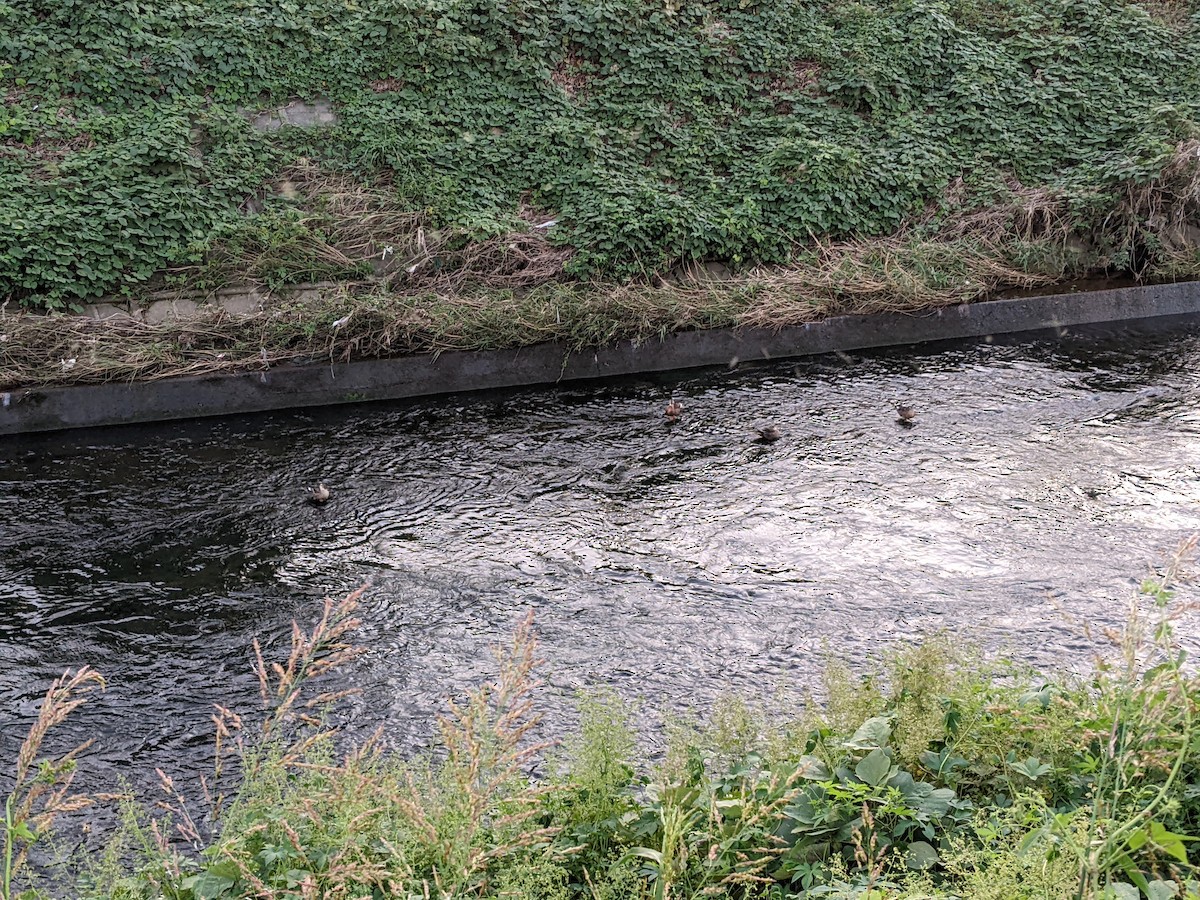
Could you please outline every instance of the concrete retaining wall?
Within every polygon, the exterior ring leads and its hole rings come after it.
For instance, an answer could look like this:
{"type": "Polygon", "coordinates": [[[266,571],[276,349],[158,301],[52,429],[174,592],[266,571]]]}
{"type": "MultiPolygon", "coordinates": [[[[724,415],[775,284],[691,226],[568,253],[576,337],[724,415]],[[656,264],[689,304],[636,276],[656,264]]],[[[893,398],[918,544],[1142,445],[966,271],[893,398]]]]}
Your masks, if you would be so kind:
{"type": "Polygon", "coordinates": [[[265,287],[245,286],[229,287],[210,292],[181,293],[167,292],[152,294],[140,301],[111,298],[83,306],[82,315],[96,319],[127,318],[152,324],[159,324],[171,319],[188,320],[219,310],[231,316],[246,316],[259,312],[273,301],[284,299],[294,303],[314,301],[346,289],[346,285],[335,283],[294,284],[277,293],[265,287]]]}
{"type": "Polygon", "coordinates": [[[1200,313],[1200,282],[992,301],[942,308],[923,313],[837,317],[809,325],[779,329],[716,330],[675,334],[663,341],[638,345],[627,342],[593,352],[570,353],[555,343],[512,351],[458,352],[341,364],[275,368],[258,372],[190,377],[147,382],[36,388],[0,392],[0,435],[425,396],[451,392],[530,385],[801,356],[828,352],[1007,334],[1083,325],[1200,313]]]}

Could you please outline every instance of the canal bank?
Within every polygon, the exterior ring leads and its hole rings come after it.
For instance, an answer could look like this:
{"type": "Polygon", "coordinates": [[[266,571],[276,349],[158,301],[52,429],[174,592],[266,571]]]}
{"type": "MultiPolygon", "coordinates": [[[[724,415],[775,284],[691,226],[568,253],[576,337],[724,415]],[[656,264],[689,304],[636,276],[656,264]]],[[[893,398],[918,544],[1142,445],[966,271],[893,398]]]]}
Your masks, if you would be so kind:
{"type": "MultiPolygon", "coordinates": [[[[844,315],[784,328],[727,328],[679,332],[655,341],[625,341],[584,352],[553,342],[518,349],[437,353],[355,361],[309,360],[307,364],[273,365],[266,359],[258,370],[97,384],[16,386],[0,392],[0,434],[15,434],[410,398],[466,391],[518,387],[713,366],[730,366],[840,351],[1063,330],[1083,326],[1163,320],[1200,313],[1200,282],[1131,286],[1107,290],[1011,298],[940,307],[923,311],[844,315]]],[[[68,369],[76,360],[64,359],[61,364],[68,369]]]]}

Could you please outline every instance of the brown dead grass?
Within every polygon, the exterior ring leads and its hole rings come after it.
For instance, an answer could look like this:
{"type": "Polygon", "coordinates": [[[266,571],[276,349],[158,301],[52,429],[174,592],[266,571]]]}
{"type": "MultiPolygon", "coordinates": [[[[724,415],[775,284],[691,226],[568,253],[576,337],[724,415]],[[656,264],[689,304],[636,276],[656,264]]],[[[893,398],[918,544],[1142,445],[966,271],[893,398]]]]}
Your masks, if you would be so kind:
{"type": "Polygon", "coordinates": [[[592,76],[586,72],[583,59],[574,47],[556,66],[551,73],[551,80],[572,100],[585,99],[592,76]]]}
{"type": "Polygon", "coordinates": [[[272,192],[293,202],[299,211],[296,235],[284,249],[276,246],[218,246],[203,264],[174,268],[167,274],[173,281],[188,283],[220,272],[225,283],[263,285],[266,273],[303,265],[304,273],[372,271],[374,278],[390,289],[444,292],[460,290],[467,283],[486,288],[526,288],[558,278],[574,250],[552,245],[544,231],[533,228],[476,241],[434,227],[426,213],[401,205],[389,181],[365,185],[349,176],[325,171],[313,164],[292,166],[276,181],[272,192]]]}
{"type": "MultiPolygon", "coordinates": [[[[514,348],[556,340],[568,350],[604,346],[620,340],[649,341],[680,331],[724,327],[786,327],[841,314],[910,311],[979,299],[1005,289],[1032,289],[1107,268],[1115,258],[1143,258],[1141,275],[1180,278],[1200,276],[1200,156],[1200,140],[1181,144],[1160,178],[1150,184],[1130,185],[1095,233],[1075,234],[1066,201],[1051,192],[1010,184],[1008,199],[989,208],[962,211],[959,185],[950,184],[944,202],[890,238],[810,243],[788,267],[762,267],[738,273],[691,264],[650,283],[581,283],[563,276],[571,249],[556,247],[536,228],[469,244],[431,228],[421,215],[396,209],[385,184],[369,188],[308,168],[294,169],[279,183],[335,224],[311,251],[342,262],[373,258],[385,248],[399,261],[368,282],[333,284],[316,300],[298,302],[281,293],[257,316],[233,317],[213,306],[194,319],[151,325],[130,317],[102,320],[0,311],[0,389],[59,383],[86,383],[260,370],[284,364],[346,361],[445,351],[514,348]]],[[[554,214],[527,207],[521,216],[530,227],[554,214]]]]}
{"type": "Polygon", "coordinates": [[[1194,4],[1188,0],[1135,0],[1136,4],[1146,10],[1150,16],[1176,30],[1181,32],[1189,27],[1191,18],[1194,11],[1194,4]]]}
{"type": "Polygon", "coordinates": [[[1005,286],[1030,287],[1054,281],[1052,276],[1032,275],[972,250],[972,244],[908,244],[899,241],[823,246],[809,264],[794,269],[760,268],[730,281],[715,281],[700,271],[680,276],[671,284],[544,284],[529,290],[397,291],[377,286],[333,288],[316,301],[294,302],[282,295],[256,316],[233,317],[215,307],[194,319],[151,325],[128,316],[105,320],[21,313],[0,315],[0,388],[51,383],[90,383],[268,369],[278,365],[311,362],[337,362],[431,352],[509,348],[557,340],[570,349],[601,346],[623,339],[647,342],[679,331],[721,327],[781,327],[815,321],[835,314],[911,310],[972,299],[1005,286]],[[942,277],[947,265],[955,274],[942,277]]]}

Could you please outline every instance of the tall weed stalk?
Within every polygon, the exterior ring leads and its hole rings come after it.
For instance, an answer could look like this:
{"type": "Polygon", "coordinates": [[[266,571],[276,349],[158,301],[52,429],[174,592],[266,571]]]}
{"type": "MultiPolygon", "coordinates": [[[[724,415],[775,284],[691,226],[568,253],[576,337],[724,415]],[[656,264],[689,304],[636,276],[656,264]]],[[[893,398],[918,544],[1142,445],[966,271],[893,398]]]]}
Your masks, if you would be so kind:
{"type": "Polygon", "coordinates": [[[1028,844],[1051,838],[1053,845],[1074,856],[1080,868],[1075,900],[1101,896],[1112,878],[1122,875],[1148,897],[1166,896],[1167,875],[1182,878],[1196,873],[1188,858],[1187,845],[1200,837],[1172,832],[1164,821],[1179,793],[1181,772],[1196,753],[1196,687],[1185,668],[1186,656],[1175,636],[1174,621],[1186,610],[1171,607],[1174,583],[1184,558],[1195,550],[1195,537],[1182,544],[1162,575],[1146,580],[1130,608],[1126,626],[1121,632],[1105,631],[1105,636],[1120,650],[1114,660],[1097,659],[1093,719],[1087,723],[1090,748],[1082,767],[1094,771],[1090,804],[1081,811],[1048,813],[1045,825],[1029,835],[1028,844]],[[1152,603],[1152,617],[1144,608],[1146,598],[1152,603]]]}
{"type": "Polygon", "coordinates": [[[68,671],[53,682],[45,694],[38,716],[22,744],[16,760],[14,784],[5,801],[3,827],[3,856],[0,860],[0,900],[14,900],[17,880],[27,861],[30,848],[41,836],[49,833],[57,815],[79,811],[93,803],[91,796],[71,793],[77,758],[93,741],[88,740],[58,757],[38,757],[50,731],[86,702],[90,693],[105,686],[104,678],[97,672],[85,666],[73,672],[68,671]]]}

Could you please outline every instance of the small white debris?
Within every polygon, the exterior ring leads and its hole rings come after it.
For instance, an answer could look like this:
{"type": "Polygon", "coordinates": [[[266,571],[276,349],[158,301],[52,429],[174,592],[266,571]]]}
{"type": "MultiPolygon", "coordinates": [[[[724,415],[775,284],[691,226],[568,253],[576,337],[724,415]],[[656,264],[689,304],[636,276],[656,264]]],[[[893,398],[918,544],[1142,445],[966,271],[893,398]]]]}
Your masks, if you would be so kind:
{"type": "Polygon", "coordinates": [[[77,358],[70,358],[59,361],[64,372],[70,371],[77,364],[77,358]]]}
{"type": "Polygon", "coordinates": [[[549,220],[549,221],[533,226],[538,229],[544,229],[549,228],[557,224],[557,220],[549,220]]]}
{"type": "Polygon", "coordinates": [[[348,323],[352,317],[352,313],[337,320],[332,323],[332,327],[335,331],[348,323]]]}

